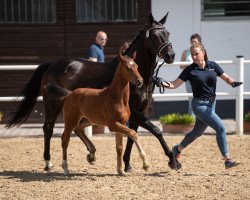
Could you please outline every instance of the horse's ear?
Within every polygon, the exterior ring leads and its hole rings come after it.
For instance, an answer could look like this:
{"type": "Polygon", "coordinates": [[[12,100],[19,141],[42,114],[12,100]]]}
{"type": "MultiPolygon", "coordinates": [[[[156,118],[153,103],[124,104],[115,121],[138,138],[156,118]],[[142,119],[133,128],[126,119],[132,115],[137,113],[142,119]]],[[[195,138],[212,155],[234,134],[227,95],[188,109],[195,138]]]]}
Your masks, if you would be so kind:
{"type": "Polygon", "coordinates": [[[153,23],[154,19],[154,18],[151,12],[148,17],[148,26],[149,26],[153,23]]]}
{"type": "Polygon", "coordinates": [[[135,51],[132,56],[132,59],[135,60],[136,58],[136,53],[138,52],[135,51]]]}
{"type": "Polygon", "coordinates": [[[164,25],[168,16],[169,12],[167,12],[167,14],[158,22],[161,23],[163,25],[164,25]]]}

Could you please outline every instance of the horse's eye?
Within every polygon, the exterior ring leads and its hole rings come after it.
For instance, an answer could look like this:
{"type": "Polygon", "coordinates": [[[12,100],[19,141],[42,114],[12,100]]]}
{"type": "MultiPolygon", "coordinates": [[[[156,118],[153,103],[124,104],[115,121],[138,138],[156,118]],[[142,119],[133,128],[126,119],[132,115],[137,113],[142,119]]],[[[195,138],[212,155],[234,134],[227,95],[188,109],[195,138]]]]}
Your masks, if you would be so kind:
{"type": "Polygon", "coordinates": [[[131,69],[132,67],[129,63],[126,65],[128,69],[131,69]]]}

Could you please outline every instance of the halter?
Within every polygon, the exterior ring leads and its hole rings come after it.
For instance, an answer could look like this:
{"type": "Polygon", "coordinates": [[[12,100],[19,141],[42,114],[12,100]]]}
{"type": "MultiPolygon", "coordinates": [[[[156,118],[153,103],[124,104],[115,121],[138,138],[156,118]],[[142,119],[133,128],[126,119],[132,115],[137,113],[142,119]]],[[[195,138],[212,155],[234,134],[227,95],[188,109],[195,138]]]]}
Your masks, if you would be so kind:
{"type": "MultiPolygon", "coordinates": [[[[165,47],[170,46],[172,47],[172,45],[169,41],[168,39],[167,41],[163,42],[165,43],[162,43],[160,47],[156,48],[157,50],[156,49],[156,54],[159,58],[163,57],[161,55],[161,52],[165,47]]],[[[156,29],[164,29],[164,27],[162,26],[157,26],[147,29],[146,34],[146,39],[150,39],[150,31],[156,29]]],[[[151,43],[152,43],[153,48],[156,46],[153,41],[149,40],[150,42],[151,43]]],[[[149,45],[150,47],[150,44],[149,45]]]]}

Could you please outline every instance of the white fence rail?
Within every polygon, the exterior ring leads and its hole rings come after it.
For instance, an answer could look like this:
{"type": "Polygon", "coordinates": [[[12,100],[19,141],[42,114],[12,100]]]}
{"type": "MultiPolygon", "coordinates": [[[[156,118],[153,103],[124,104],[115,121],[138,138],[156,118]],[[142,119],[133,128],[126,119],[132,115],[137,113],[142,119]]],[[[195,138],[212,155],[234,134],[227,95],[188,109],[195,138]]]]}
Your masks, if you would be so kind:
{"type": "MultiPolygon", "coordinates": [[[[243,85],[242,85],[238,87],[237,87],[235,91],[235,93],[219,92],[215,94],[218,96],[228,96],[232,97],[237,100],[236,101],[236,134],[241,135],[243,135],[243,116],[244,96],[249,95],[250,97],[250,92],[244,92],[243,89],[243,85]]],[[[238,77],[234,76],[235,80],[239,81],[244,83],[244,64],[249,64],[250,60],[244,60],[244,56],[237,56],[236,61],[229,60],[225,61],[215,61],[219,64],[232,64],[236,65],[237,69],[237,73],[238,77]]],[[[37,67],[37,65],[0,65],[0,70],[35,70],[37,67]]],[[[184,98],[192,96],[192,94],[190,93],[165,93],[163,94],[153,94],[154,99],[169,98],[183,97],[184,98]]],[[[190,64],[190,62],[175,62],[172,64],[165,64],[162,66],[167,67],[174,67],[178,66],[178,68],[180,64],[190,64]]],[[[0,102],[6,102],[11,101],[16,97],[0,97],[0,102]]],[[[42,101],[42,97],[38,97],[38,101],[42,101]]],[[[17,101],[21,100],[23,98],[18,98],[17,101]]]]}

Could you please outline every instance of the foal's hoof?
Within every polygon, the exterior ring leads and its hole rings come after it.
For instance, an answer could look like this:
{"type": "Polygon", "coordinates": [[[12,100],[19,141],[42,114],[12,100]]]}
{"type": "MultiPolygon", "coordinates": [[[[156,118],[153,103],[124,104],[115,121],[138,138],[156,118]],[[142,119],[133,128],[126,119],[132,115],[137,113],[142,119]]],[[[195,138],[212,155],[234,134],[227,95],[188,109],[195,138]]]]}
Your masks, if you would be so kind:
{"type": "Polygon", "coordinates": [[[94,156],[91,156],[89,153],[87,156],[87,161],[92,165],[94,165],[96,160],[94,156]]]}
{"type": "Polygon", "coordinates": [[[169,167],[174,170],[178,170],[181,169],[182,166],[181,163],[179,163],[177,159],[175,160],[169,161],[168,164],[169,167]]]}
{"type": "Polygon", "coordinates": [[[130,166],[125,166],[125,167],[124,171],[127,172],[133,172],[133,170],[132,166],[128,165],[130,166]]]}
{"type": "Polygon", "coordinates": [[[149,170],[149,165],[144,165],[143,168],[146,172],[149,170]]]}
{"type": "Polygon", "coordinates": [[[127,176],[127,173],[121,170],[119,170],[117,171],[120,176],[127,176]]]}

